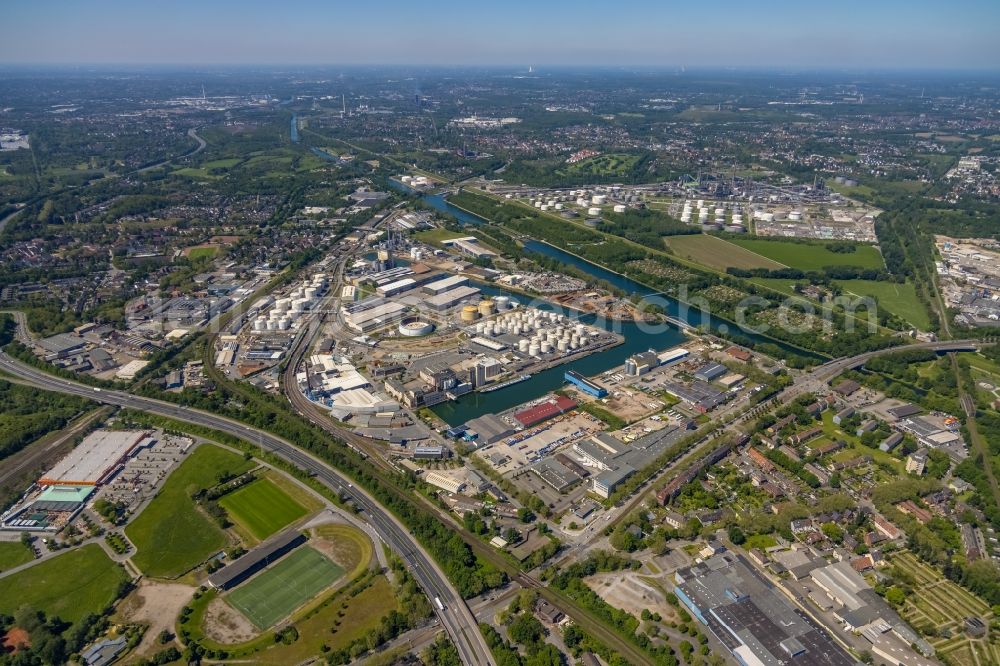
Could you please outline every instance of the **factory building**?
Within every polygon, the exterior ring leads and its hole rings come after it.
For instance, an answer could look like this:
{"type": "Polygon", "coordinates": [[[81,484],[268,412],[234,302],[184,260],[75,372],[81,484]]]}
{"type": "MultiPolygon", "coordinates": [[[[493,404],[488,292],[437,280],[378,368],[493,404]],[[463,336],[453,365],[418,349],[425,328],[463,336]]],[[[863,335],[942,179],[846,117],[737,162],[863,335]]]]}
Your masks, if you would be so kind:
{"type": "Polygon", "coordinates": [[[447,310],[476,295],[481,291],[478,288],[466,286],[460,286],[427,298],[425,302],[432,310],[441,311],[447,310]]]}
{"type": "Polygon", "coordinates": [[[113,476],[129,457],[133,455],[138,449],[152,445],[155,441],[148,431],[113,431],[99,430],[89,435],[77,446],[38,480],[39,485],[62,486],[95,486],[103,484],[113,476]]]}
{"type": "Polygon", "coordinates": [[[576,402],[563,396],[559,396],[554,399],[546,401],[533,407],[514,414],[514,419],[527,428],[548,419],[566,412],[573,409],[577,406],[576,402]]]}
{"type": "Polygon", "coordinates": [[[374,307],[353,311],[347,310],[344,317],[347,324],[351,329],[361,333],[366,333],[381,327],[397,322],[405,316],[407,311],[407,306],[403,304],[394,302],[382,302],[374,307]]]}
{"type": "Polygon", "coordinates": [[[608,390],[584,377],[575,371],[570,370],[565,372],[564,376],[565,380],[585,392],[598,398],[605,398],[608,394],[608,390]]]}
{"type": "Polygon", "coordinates": [[[636,354],[626,359],[624,367],[625,374],[631,376],[641,376],[660,365],[659,357],[654,350],[649,351],[636,354]]]}
{"type": "Polygon", "coordinates": [[[464,286],[468,284],[468,278],[456,275],[439,280],[424,285],[423,290],[426,294],[433,295],[438,295],[460,286],[464,286]]]}
{"type": "Polygon", "coordinates": [[[503,365],[496,359],[492,357],[487,357],[477,361],[475,365],[472,369],[472,384],[476,387],[481,387],[492,381],[503,373],[503,365]]]}
{"type": "Polygon", "coordinates": [[[818,625],[793,607],[766,579],[761,576],[739,555],[724,551],[676,572],[674,592],[678,598],[699,621],[710,629],[740,664],[767,666],[853,666],[855,660],[845,651],[818,625]]]}
{"type": "Polygon", "coordinates": [[[429,484],[452,493],[460,492],[466,486],[465,482],[448,475],[435,471],[431,471],[424,476],[424,480],[429,484]]]}

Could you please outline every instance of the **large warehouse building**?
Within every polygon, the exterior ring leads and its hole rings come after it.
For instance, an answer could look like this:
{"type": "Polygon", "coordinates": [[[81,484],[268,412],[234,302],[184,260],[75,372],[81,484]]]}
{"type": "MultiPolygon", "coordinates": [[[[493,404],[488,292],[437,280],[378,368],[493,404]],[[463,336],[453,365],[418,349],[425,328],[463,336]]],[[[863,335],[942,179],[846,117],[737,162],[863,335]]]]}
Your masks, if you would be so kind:
{"type": "Polygon", "coordinates": [[[126,460],[140,448],[151,445],[155,441],[149,431],[116,431],[98,430],[88,436],[68,454],[38,480],[39,485],[62,486],[85,485],[96,486],[104,483],[113,476],[126,460]]]}

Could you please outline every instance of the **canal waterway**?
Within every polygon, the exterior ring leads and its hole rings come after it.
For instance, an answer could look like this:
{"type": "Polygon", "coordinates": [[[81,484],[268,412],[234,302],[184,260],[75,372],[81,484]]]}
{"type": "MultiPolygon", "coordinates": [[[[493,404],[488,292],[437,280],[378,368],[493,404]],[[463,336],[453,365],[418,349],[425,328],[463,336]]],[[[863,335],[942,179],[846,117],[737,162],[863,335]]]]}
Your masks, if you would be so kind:
{"type": "MultiPolygon", "coordinates": [[[[529,303],[539,309],[560,311],[575,316],[583,323],[600,326],[620,334],[626,339],[623,344],[535,374],[530,379],[507,388],[483,394],[471,393],[451,402],[443,403],[431,409],[450,425],[458,425],[486,413],[498,413],[559,388],[564,384],[564,372],[574,370],[585,376],[593,376],[623,364],[628,356],[651,349],[661,350],[682,344],[687,337],[673,325],[610,321],[592,314],[579,314],[546,301],[537,300],[529,303]]],[[[662,307],[669,316],[695,327],[703,326],[716,331],[732,331],[735,326],[672,298],[658,294],[654,290],[631,279],[540,241],[528,240],[523,243],[526,250],[550,257],[572,266],[629,294],[637,294],[662,307]]],[[[482,224],[484,220],[449,203],[442,194],[423,195],[423,201],[436,210],[446,213],[467,224],[482,224]]],[[[768,337],[737,330],[739,334],[755,341],[774,344],[800,355],[819,357],[803,350],[789,346],[768,337]]],[[[530,299],[524,295],[505,293],[493,286],[481,286],[483,293],[489,295],[508,295],[524,304],[530,299]]],[[[390,183],[406,191],[413,191],[394,180],[390,183]]]]}

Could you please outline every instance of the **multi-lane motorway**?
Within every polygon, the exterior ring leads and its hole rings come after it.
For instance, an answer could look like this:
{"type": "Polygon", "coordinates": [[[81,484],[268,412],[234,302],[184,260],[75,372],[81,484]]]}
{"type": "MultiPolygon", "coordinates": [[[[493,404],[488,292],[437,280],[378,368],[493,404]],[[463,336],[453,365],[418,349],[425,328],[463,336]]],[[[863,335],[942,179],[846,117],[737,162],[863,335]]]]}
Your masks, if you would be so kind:
{"type": "Polygon", "coordinates": [[[403,525],[363,490],[356,487],[327,464],[302,451],[287,441],[225,417],[119,391],[95,388],[51,375],[26,365],[4,353],[0,353],[0,369],[42,389],[81,396],[102,403],[144,411],[214,429],[245,440],[302,469],[330,488],[353,501],[389,548],[399,556],[429,597],[440,599],[443,609],[432,603],[443,626],[458,650],[464,664],[493,666],[495,662],[470,610],[435,563],[403,525]]]}

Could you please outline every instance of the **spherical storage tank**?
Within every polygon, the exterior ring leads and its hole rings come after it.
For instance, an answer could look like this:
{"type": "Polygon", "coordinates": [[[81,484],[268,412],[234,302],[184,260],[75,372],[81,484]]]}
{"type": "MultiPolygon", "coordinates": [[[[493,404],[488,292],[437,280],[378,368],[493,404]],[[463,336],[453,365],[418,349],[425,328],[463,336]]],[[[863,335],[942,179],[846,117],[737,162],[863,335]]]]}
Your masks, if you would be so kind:
{"type": "Polygon", "coordinates": [[[461,320],[467,322],[472,322],[476,320],[479,316],[479,312],[476,306],[468,305],[464,306],[461,312],[461,320]]]}

